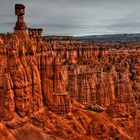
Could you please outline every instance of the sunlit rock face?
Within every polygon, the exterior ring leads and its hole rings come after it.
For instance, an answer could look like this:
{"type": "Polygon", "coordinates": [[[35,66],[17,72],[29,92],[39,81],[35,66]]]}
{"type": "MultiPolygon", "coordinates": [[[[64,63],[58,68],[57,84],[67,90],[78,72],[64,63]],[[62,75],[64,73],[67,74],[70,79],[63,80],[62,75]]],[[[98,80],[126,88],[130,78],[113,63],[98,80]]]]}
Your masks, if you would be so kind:
{"type": "Polygon", "coordinates": [[[28,28],[23,18],[25,11],[25,6],[20,4],[15,6],[15,13],[17,16],[17,21],[14,29],[14,33],[0,34],[0,122],[0,139],[5,140],[17,140],[21,139],[32,140],[38,139],[42,140],[77,139],[93,140],[108,139],[112,140],[117,139],[125,140],[128,139],[139,139],[139,110],[136,108],[139,106],[140,98],[140,49],[132,43],[123,46],[123,44],[95,44],[80,42],[73,38],[56,37],[45,41],[41,35],[43,30],[40,28],[28,28]],[[120,45],[116,48],[113,46],[120,45]]]}
{"type": "Polygon", "coordinates": [[[46,45],[48,53],[58,55],[61,59],[63,65],[67,67],[68,71],[68,81],[67,90],[72,102],[76,101],[81,103],[82,105],[96,107],[102,109],[115,120],[118,124],[126,129],[131,133],[132,138],[134,133],[135,127],[135,120],[137,112],[136,108],[136,104],[139,103],[140,96],[139,95],[139,79],[138,81],[139,76],[138,72],[139,66],[139,54],[140,50],[135,48],[133,49],[127,48],[119,49],[114,49],[111,44],[111,48],[106,50],[106,46],[97,46],[94,44],[79,43],[81,42],[73,41],[69,42],[69,40],[65,41],[58,41],[48,41],[46,45]],[[76,61],[71,61],[71,52],[75,52],[72,58],[76,61]]]}

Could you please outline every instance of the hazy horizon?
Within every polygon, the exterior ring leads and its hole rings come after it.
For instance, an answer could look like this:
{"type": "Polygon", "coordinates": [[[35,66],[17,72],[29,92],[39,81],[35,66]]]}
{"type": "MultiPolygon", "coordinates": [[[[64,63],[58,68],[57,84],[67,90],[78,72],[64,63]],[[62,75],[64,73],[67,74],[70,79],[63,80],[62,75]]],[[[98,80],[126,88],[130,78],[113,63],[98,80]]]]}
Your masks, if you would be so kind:
{"type": "Polygon", "coordinates": [[[16,21],[16,18],[14,10],[14,4],[19,3],[24,4],[26,8],[25,20],[28,27],[40,27],[44,29],[43,35],[59,35],[74,36],[95,35],[118,34],[125,34],[140,33],[140,18],[139,9],[140,1],[136,0],[130,1],[132,0],[119,0],[117,1],[107,0],[106,1],[102,0],[48,0],[0,0],[0,10],[1,8],[0,17],[0,33],[12,32],[16,21]]]}

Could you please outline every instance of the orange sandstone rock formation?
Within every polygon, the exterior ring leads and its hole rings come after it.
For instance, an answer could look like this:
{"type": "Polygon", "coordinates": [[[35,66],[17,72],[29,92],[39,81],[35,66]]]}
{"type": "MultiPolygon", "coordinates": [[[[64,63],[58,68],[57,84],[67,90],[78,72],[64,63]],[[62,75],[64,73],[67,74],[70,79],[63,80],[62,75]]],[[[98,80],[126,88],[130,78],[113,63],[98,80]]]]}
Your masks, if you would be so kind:
{"type": "Polygon", "coordinates": [[[138,126],[139,112],[138,107],[140,100],[140,54],[140,50],[135,43],[134,47],[125,47],[134,44],[95,44],[80,42],[71,37],[64,40],[58,37],[44,41],[42,35],[42,29],[28,28],[28,30],[23,18],[25,11],[24,5],[18,4],[15,7],[15,13],[18,19],[14,28],[14,33],[2,34],[0,36],[0,122],[0,139],[5,140],[60,140],[67,139],[72,140],[76,139],[91,140],[118,140],[134,139],[138,140],[140,131],[138,126]]]}

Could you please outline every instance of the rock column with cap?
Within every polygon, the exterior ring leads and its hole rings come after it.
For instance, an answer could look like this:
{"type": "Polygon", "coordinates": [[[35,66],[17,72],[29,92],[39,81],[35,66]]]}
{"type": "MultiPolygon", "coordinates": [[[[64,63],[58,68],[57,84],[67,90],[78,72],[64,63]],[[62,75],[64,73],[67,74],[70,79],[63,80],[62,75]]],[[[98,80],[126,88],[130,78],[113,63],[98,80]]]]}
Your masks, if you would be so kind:
{"type": "Polygon", "coordinates": [[[17,15],[17,20],[16,24],[14,28],[14,30],[26,30],[27,29],[26,22],[25,24],[23,16],[25,13],[25,6],[21,4],[16,4],[15,7],[15,15],[17,15]]]}

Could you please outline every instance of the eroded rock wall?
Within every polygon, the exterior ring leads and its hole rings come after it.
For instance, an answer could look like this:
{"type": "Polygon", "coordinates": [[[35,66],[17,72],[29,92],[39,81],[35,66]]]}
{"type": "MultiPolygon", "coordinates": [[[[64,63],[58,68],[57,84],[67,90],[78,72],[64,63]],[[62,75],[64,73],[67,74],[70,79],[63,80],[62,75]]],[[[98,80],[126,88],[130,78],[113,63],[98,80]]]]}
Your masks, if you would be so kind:
{"type": "Polygon", "coordinates": [[[25,135],[25,139],[32,139],[27,130],[29,130],[35,136],[43,140],[46,139],[74,139],[94,139],[131,139],[138,135],[139,128],[137,125],[138,112],[136,106],[138,106],[140,101],[140,50],[137,46],[131,47],[126,47],[133,43],[118,46],[115,44],[109,48],[107,43],[103,44],[95,44],[80,42],[72,39],[62,40],[54,40],[42,41],[42,29],[29,28],[27,32],[27,27],[23,19],[24,11],[25,7],[22,5],[17,5],[16,8],[17,22],[14,29],[14,33],[2,34],[0,36],[0,122],[0,138],[17,140],[22,139],[23,135],[25,135]]]}

